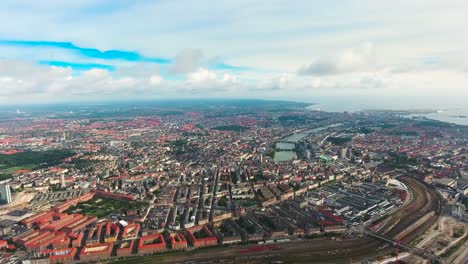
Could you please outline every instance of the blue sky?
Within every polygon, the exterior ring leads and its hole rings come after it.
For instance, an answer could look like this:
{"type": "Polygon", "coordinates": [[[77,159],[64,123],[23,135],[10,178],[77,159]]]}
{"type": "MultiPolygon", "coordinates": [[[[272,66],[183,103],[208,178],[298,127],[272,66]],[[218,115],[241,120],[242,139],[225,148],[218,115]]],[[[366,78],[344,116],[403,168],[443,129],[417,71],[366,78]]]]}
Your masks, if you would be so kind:
{"type": "Polygon", "coordinates": [[[468,2],[460,0],[437,1],[433,0],[379,1],[367,0],[298,1],[276,0],[232,0],[228,1],[186,0],[131,1],[127,0],[76,0],[72,1],[52,0],[3,0],[0,10],[0,102],[81,101],[89,99],[110,98],[243,97],[307,100],[316,96],[396,96],[415,97],[423,93],[431,97],[458,100],[462,97],[468,98],[468,35],[464,33],[468,24],[468,2]]]}

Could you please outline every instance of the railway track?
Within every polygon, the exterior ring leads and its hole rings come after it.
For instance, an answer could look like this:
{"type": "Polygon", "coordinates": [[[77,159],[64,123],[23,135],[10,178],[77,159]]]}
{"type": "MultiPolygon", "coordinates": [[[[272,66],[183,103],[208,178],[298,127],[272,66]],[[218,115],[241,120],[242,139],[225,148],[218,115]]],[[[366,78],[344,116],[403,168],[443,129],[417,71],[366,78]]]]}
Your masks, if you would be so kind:
{"type": "MultiPolygon", "coordinates": [[[[413,178],[406,176],[398,178],[407,186],[413,191],[413,201],[391,216],[392,220],[388,221],[387,226],[397,221],[397,224],[386,232],[381,234],[387,237],[395,237],[418,220],[423,217],[428,213],[432,211],[438,213],[440,205],[442,199],[435,189],[413,178]]],[[[385,226],[380,230],[386,230],[385,226]]]]}

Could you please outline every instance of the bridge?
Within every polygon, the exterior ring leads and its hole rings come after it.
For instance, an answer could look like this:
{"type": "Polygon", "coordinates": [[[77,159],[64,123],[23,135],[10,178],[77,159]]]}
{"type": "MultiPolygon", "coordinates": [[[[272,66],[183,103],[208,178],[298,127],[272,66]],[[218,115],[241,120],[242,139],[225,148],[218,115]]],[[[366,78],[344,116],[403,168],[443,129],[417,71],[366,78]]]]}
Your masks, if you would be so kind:
{"type": "Polygon", "coordinates": [[[369,230],[362,230],[365,234],[381,240],[393,244],[391,245],[399,244],[399,247],[407,251],[420,256],[424,257],[424,258],[429,260],[433,263],[444,263],[444,262],[440,257],[429,252],[425,250],[407,245],[393,239],[376,233],[369,230]]]}

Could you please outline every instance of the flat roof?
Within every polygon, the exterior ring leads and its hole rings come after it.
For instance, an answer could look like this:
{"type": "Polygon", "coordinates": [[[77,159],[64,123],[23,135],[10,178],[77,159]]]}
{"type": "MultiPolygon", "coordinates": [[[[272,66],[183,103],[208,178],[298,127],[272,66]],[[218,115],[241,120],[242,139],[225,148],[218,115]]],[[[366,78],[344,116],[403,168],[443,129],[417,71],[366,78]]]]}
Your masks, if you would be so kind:
{"type": "Polygon", "coordinates": [[[106,244],[106,245],[87,246],[86,245],[85,250],[84,252],[89,253],[100,251],[103,251],[109,248],[109,245],[106,244]]]}
{"type": "Polygon", "coordinates": [[[5,227],[10,227],[17,223],[18,222],[8,219],[2,219],[4,220],[0,220],[0,227],[4,228],[5,227]]]}

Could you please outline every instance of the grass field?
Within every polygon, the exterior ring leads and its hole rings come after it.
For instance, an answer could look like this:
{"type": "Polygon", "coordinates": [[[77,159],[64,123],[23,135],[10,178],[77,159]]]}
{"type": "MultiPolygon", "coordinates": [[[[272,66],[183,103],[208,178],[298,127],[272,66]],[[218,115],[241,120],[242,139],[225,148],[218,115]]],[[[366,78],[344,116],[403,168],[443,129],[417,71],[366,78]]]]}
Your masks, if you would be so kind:
{"type": "Polygon", "coordinates": [[[96,197],[86,202],[80,203],[75,206],[70,207],[66,212],[69,213],[78,213],[87,215],[91,215],[99,217],[99,218],[107,216],[116,211],[121,211],[135,209],[139,209],[144,207],[148,205],[148,204],[144,202],[134,201],[127,201],[117,200],[105,198],[98,198],[96,197]]]}
{"type": "Polygon", "coordinates": [[[6,180],[12,178],[12,174],[19,170],[31,170],[37,166],[38,165],[32,164],[31,165],[15,166],[0,166],[0,180],[6,180]]]}
{"type": "Polygon", "coordinates": [[[18,166],[8,167],[0,167],[0,172],[4,174],[12,174],[19,170],[30,170],[37,166],[36,164],[31,164],[29,165],[18,166]]]}
{"type": "Polygon", "coordinates": [[[64,149],[54,149],[56,150],[38,151],[30,151],[20,152],[13,154],[0,154],[0,180],[11,178],[11,174],[13,174],[19,170],[33,170],[41,168],[45,168],[57,165],[61,163],[65,158],[73,155],[72,151],[64,149]]]}

